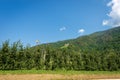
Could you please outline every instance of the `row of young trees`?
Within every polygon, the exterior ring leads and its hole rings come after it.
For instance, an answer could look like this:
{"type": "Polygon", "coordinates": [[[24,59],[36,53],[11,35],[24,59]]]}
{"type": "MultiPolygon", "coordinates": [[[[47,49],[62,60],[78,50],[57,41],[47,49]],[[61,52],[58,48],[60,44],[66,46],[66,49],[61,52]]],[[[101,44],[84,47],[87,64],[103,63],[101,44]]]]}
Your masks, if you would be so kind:
{"type": "Polygon", "coordinates": [[[10,46],[9,41],[5,41],[0,48],[0,70],[19,70],[26,69],[31,70],[29,69],[46,70],[59,70],[57,69],[64,70],[108,70],[112,71],[115,70],[119,70],[120,68],[120,54],[115,52],[112,50],[104,51],[104,50],[99,52],[99,51],[94,50],[88,51],[90,52],[83,50],[85,51],[79,50],[80,51],[76,51],[72,48],[74,47],[73,45],[69,45],[69,46],[64,48],[54,49],[50,47],[48,46],[50,45],[39,46],[39,45],[34,47],[30,47],[28,46],[24,47],[22,43],[20,41],[16,42],[15,42],[11,45],[10,46]]]}

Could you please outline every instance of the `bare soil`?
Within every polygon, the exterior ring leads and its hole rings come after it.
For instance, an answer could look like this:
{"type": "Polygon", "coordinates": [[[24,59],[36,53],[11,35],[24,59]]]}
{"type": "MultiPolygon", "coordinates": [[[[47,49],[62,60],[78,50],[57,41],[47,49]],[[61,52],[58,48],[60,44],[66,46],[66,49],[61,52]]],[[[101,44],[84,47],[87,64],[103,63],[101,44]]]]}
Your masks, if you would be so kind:
{"type": "Polygon", "coordinates": [[[87,75],[83,74],[82,76],[82,74],[78,75],[68,75],[54,74],[13,74],[15,75],[11,74],[8,74],[4,75],[0,75],[0,80],[120,80],[120,74],[115,75],[117,74],[113,75],[96,75],[98,74],[94,75],[87,75]]]}

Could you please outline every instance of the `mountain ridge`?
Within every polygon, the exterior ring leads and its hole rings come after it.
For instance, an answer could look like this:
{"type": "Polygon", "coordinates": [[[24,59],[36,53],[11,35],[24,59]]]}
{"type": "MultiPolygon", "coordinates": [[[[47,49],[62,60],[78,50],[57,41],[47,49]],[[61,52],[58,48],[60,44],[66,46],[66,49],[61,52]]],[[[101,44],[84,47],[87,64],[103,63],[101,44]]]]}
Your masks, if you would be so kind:
{"type": "Polygon", "coordinates": [[[70,39],[61,41],[53,42],[54,43],[41,44],[44,45],[49,45],[49,47],[58,48],[63,47],[61,46],[65,46],[64,45],[69,43],[71,45],[75,46],[75,48],[79,49],[83,49],[87,47],[92,47],[94,48],[100,46],[104,45],[102,46],[106,45],[106,47],[108,47],[107,44],[109,44],[109,42],[114,41],[112,42],[116,41],[112,39],[117,38],[116,40],[119,41],[116,43],[120,43],[119,40],[120,40],[119,36],[120,38],[119,34],[120,36],[120,26],[118,27],[112,28],[107,30],[96,32],[91,34],[78,37],[74,39],[70,39]],[[114,36],[118,35],[117,36],[117,37],[114,36]],[[96,46],[97,45],[99,46],[96,46]]]}

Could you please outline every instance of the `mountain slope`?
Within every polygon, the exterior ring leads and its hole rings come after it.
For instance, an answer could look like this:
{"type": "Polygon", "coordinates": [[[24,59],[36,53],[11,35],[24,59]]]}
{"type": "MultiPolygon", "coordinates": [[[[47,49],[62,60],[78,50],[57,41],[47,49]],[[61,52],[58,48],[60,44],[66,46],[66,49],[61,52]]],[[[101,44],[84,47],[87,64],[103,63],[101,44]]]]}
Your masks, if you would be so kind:
{"type": "Polygon", "coordinates": [[[79,37],[75,39],[66,40],[62,41],[59,41],[54,43],[50,43],[42,45],[43,46],[47,45],[48,46],[52,48],[53,48],[57,49],[62,47],[66,44],[69,44],[75,47],[71,49],[78,51],[79,51],[83,50],[82,51],[86,50],[87,52],[87,50],[90,51],[93,49],[95,49],[99,51],[109,49],[113,49],[118,52],[119,50],[120,52],[120,27],[117,27],[104,31],[97,32],[89,35],[79,37]]]}

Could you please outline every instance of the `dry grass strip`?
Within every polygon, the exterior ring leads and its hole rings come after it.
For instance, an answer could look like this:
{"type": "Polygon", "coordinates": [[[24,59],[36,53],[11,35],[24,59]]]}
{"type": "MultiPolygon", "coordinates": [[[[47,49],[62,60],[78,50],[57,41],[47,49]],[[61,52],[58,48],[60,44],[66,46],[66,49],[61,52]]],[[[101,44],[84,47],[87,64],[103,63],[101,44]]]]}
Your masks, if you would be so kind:
{"type": "Polygon", "coordinates": [[[12,75],[14,74],[8,74],[6,75],[0,75],[0,80],[120,80],[120,74],[114,75],[96,75],[98,74],[94,75],[96,74],[92,75],[87,75],[83,74],[82,76],[82,74],[78,75],[68,75],[54,74],[19,74],[21,75],[17,74],[12,75]]]}

